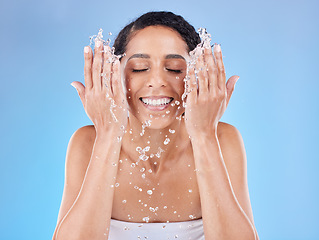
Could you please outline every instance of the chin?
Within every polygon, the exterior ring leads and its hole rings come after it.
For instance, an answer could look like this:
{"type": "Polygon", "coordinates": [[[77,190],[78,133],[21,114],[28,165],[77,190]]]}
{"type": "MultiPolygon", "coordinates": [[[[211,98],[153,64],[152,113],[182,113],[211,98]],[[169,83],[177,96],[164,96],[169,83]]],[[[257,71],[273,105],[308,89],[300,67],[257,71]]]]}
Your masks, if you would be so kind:
{"type": "Polygon", "coordinates": [[[132,111],[130,108],[130,118],[132,117],[136,120],[142,124],[146,125],[147,128],[156,130],[163,129],[167,128],[168,127],[174,123],[176,123],[177,119],[181,117],[183,113],[184,112],[180,111],[173,113],[166,114],[165,111],[161,113],[153,113],[151,112],[147,113],[144,111],[132,111]]]}

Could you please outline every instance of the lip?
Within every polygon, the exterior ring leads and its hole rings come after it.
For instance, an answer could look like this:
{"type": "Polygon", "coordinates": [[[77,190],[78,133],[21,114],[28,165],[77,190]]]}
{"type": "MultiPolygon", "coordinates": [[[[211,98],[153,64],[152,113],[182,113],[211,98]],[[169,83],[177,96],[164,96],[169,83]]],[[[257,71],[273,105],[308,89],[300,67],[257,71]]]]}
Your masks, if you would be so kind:
{"type": "Polygon", "coordinates": [[[139,100],[142,104],[145,107],[149,110],[154,111],[162,111],[168,108],[173,100],[174,100],[174,98],[166,96],[147,96],[145,97],[140,97],[139,100]],[[154,100],[165,98],[171,98],[171,101],[168,103],[164,105],[160,106],[152,106],[147,104],[142,101],[142,98],[146,98],[154,100]]]}

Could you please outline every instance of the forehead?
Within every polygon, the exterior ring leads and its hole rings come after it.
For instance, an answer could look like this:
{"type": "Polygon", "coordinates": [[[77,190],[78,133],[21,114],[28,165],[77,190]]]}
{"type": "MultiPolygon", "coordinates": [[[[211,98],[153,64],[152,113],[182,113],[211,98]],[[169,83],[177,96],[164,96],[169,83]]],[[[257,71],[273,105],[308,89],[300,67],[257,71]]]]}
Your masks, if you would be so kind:
{"type": "Polygon", "coordinates": [[[184,56],[188,55],[188,47],[186,43],[182,38],[179,33],[172,29],[167,27],[159,26],[150,26],[136,32],[131,38],[127,45],[126,50],[126,55],[129,56],[133,54],[140,53],[144,53],[152,55],[158,55],[177,54],[184,55],[184,56]]]}

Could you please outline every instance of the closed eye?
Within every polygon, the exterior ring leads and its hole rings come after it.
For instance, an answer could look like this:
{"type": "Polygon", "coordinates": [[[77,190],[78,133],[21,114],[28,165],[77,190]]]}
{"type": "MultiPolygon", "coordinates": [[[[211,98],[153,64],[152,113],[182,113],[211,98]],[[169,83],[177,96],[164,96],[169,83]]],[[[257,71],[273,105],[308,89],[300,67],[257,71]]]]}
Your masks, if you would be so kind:
{"type": "Polygon", "coordinates": [[[149,69],[133,69],[132,72],[140,72],[147,71],[149,69]]]}
{"type": "Polygon", "coordinates": [[[167,68],[166,70],[171,72],[178,73],[182,73],[182,71],[177,69],[169,69],[167,68]]]}

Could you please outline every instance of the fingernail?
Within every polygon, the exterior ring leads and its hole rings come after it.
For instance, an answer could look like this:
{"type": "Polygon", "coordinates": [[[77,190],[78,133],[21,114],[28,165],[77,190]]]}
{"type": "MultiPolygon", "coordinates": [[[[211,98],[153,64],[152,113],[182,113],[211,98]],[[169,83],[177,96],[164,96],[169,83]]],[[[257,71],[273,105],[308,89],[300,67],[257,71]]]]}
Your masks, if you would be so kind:
{"type": "Polygon", "coordinates": [[[84,53],[89,53],[89,48],[90,47],[86,46],[84,48],[84,53]]]}
{"type": "Polygon", "coordinates": [[[221,49],[220,44],[214,44],[215,51],[217,52],[221,52],[221,49]]]}
{"type": "Polygon", "coordinates": [[[100,47],[102,43],[102,42],[98,40],[98,41],[95,42],[95,46],[98,47],[100,47]]]}
{"type": "Polygon", "coordinates": [[[76,89],[75,85],[73,83],[69,84],[76,89]]]}
{"type": "Polygon", "coordinates": [[[234,88],[237,83],[239,79],[239,77],[238,77],[234,85],[234,88]]]}

